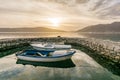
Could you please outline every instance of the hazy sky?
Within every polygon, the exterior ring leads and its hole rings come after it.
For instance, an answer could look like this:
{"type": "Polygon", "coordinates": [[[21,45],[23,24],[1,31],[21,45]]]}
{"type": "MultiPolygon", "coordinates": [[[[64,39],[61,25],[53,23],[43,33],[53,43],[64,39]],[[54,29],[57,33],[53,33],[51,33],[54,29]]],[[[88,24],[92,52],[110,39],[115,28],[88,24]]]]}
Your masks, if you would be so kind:
{"type": "Polygon", "coordinates": [[[55,27],[59,29],[74,30],[80,29],[86,26],[91,25],[99,24],[104,23],[110,23],[116,21],[120,21],[120,0],[0,0],[0,27],[48,27],[55,28],[55,27]]]}

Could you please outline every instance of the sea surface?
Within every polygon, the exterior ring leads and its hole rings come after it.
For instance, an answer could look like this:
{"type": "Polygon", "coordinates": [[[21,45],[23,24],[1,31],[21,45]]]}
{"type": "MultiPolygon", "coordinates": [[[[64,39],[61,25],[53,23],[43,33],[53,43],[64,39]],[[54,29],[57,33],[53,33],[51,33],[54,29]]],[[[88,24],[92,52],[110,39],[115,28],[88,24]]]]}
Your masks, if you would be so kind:
{"type": "Polygon", "coordinates": [[[75,37],[80,38],[95,38],[99,39],[108,40],[119,42],[120,40],[120,33],[83,33],[69,32],[0,32],[0,39],[15,38],[31,38],[46,37],[55,37],[59,36],[64,37],[70,37],[74,38],[72,37],[77,38],[75,37]]]}

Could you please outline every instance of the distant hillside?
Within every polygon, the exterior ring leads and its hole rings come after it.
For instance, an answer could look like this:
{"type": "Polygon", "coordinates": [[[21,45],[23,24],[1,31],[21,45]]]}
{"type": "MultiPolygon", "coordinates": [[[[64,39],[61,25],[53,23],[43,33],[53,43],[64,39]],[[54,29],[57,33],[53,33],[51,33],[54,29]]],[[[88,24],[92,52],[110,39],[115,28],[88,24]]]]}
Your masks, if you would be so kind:
{"type": "Polygon", "coordinates": [[[113,22],[115,23],[107,24],[103,24],[95,25],[84,28],[80,30],[77,31],[80,32],[120,32],[120,22],[113,22]]]}
{"type": "Polygon", "coordinates": [[[35,27],[37,28],[0,28],[0,32],[64,32],[61,30],[51,29],[49,28],[39,27],[35,27]]]}

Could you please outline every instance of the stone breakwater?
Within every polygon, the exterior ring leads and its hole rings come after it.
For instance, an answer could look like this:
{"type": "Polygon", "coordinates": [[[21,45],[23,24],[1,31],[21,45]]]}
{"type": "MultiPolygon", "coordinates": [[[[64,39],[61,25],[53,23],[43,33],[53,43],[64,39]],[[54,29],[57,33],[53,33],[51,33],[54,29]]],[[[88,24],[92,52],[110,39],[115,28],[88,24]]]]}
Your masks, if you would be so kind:
{"type": "Polygon", "coordinates": [[[27,48],[28,48],[29,44],[28,43],[23,41],[24,40],[18,39],[12,39],[10,40],[0,40],[0,57],[3,57],[7,55],[12,54],[18,51],[23,50],[27,48]]]}
{"type": "Polygon", "coordinates": [[[0,40],[0,51],[11,50],[9,49],[16,47],[14,46],[27,45],[32,42],[45,42],[43,43],[47,42],[45,43],[52,42],[54,43],[57,42],[55,43],[60,42],[74,44],[76,44],[90,49],[96,52],[96,54],[98,54],[102,56],[115,62],[120,63],[120,42],[106,41],[98,39],[82,38],[70,38],[58,37],[55,37],[51,38],[34,38],[18,39],[2,40],[0,40]]]}
{"type": "Polygon", "coordinates": [[[101,56],[111,60],[114,62],[116,62],[120,63],[120,43],[118,42],[108,41],[96,39],[77,39],[75,40],[69,40],[66,42],[70,43],[74,43],[85,47],[90,49],[91,50],[95,51],[97,55],[98,54],[101,55],[101,56]]]}

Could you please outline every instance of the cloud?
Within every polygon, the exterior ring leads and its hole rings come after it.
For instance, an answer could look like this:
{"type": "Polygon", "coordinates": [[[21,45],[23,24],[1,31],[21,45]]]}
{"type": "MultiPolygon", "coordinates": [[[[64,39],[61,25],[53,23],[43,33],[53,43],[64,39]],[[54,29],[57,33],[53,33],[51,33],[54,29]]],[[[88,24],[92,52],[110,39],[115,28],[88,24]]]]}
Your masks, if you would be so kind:
{"type": "Polygon", "coordinates": [[[120,21],[120,1],[118,0],[0,0],[0,19],[1,17],[0,25],[1,27],[6,26],[12,25],[17,26],[27,25],[30,26],[39,25],[37,26],[43,25],[44,27],[46,20],[44,19],[51,17],[58,17],[63,18],[63,22],[61,24],[62,26],[66,26],[66,28],[69,28],[69,25],[71,29],[78,28],[82,28],[89,25],[99,24],[103,23],[107,23],[115,21],[120,21]]]}
{"type": "Polygon", "coordinates": [[[92,6],[94,7],[90,10],[93,11],[94,15],[95,13],[97,17],[101,19],[111,20],[114,19],[119,19],[120,17],[119,18],[120,14],[120,11],[119,13],[120,7],[120,1],[118,0],[97,0],[99,1],[95,2],[95,6],[92,6]]]}

